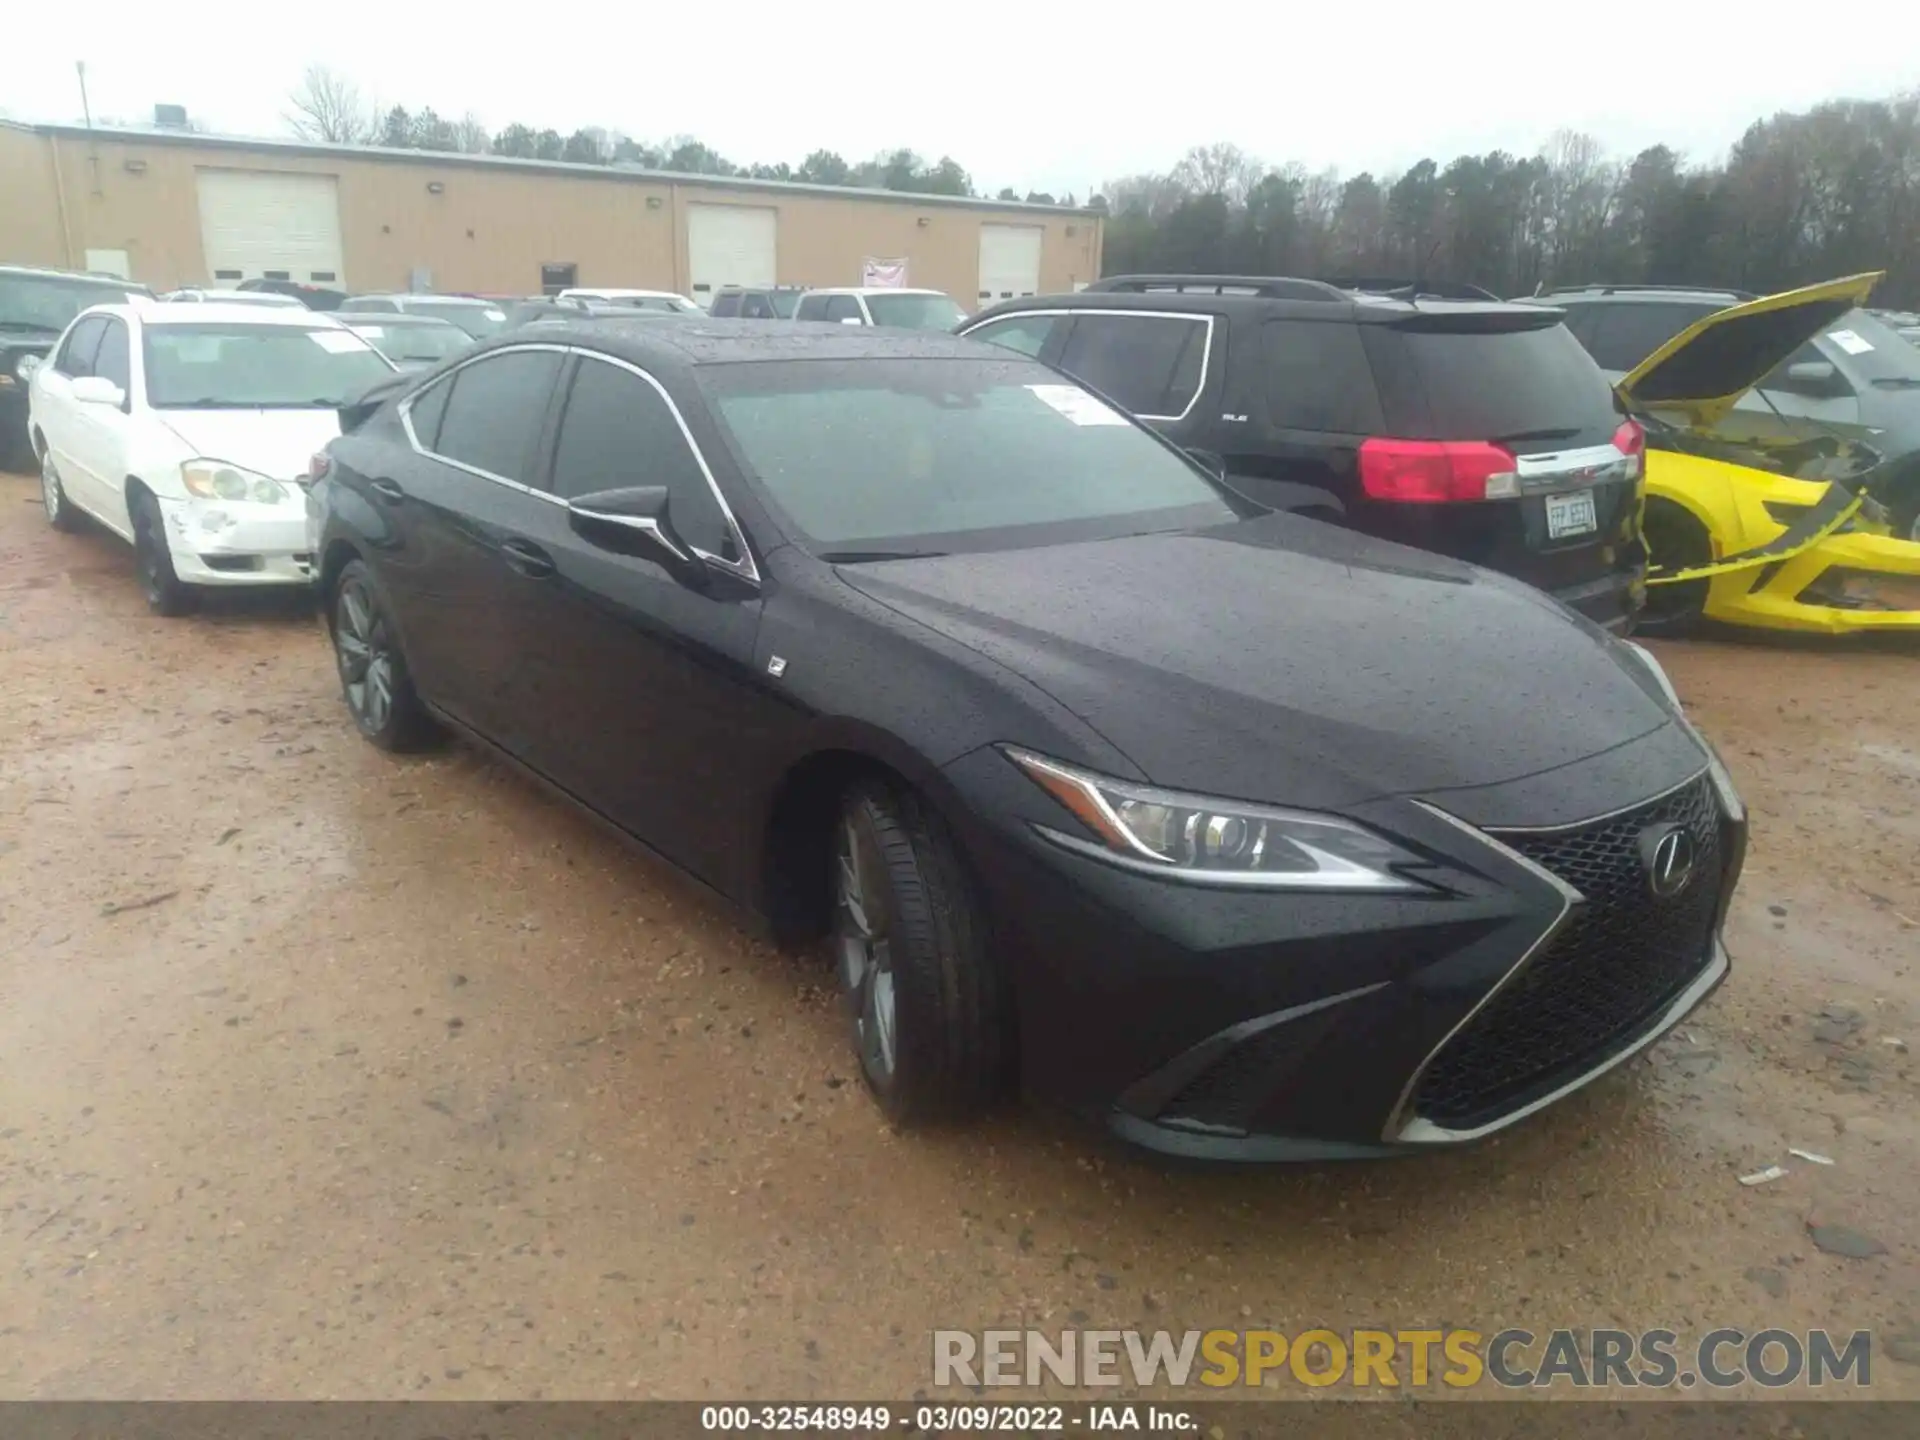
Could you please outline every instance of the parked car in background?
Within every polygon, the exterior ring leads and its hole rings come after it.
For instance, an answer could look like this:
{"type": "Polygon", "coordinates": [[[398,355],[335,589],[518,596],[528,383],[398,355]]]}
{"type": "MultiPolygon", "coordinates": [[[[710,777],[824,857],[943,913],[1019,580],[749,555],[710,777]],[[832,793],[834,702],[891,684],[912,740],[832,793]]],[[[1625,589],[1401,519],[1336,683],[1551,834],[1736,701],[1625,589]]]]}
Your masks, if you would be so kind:
{"type": "Polygon", "coordinates": [[[1005,301],[974,316],[959,332],[1032,356],[1074,375],[1216,469],[1232,487],[1263,505],[1312,513],[1378,536],[1481,564],[1535,584],[1601,625],[1624,631],[1641,603],[1646,560],[1638,520],[1643,452],[1641,428],[1618,412],[1609,383],[1551,310],[1496,301],[1344,289],[1324,281],[1273,277],[1141,276],[1104,279],[1077,293],[1005,301]]]}
{"type": "MultiPolygon", "coordinates": [[[[1708,438],[1786,456],[1789,472],[1806,479],[1830,479],[1858,468],[1858,459],[1819,442],[1834,438],[1850,448],[1865,447],[1883,461],[1920,453],[1920,355],[1881,319],[1859,307],[1835,315],[1700,432],[1708,438]]],[[[1744,291],[1687,289],[1679,287],[1593,285],[1548,290],[1526,301],[1563,310],[1568,327],[1615,382],[1690,326],[1712,314],[1760,298],[1744,291]]]]}
{"type": "Polygon", "coordinates": [[[760,287],[725,286],[714,294],[709,313],[716,318],[772,319],[793,319],[800,299],[806,292],[804,287],[794,286],[760,287]]]}
{"type": "Polygon", "coordinates": [[[320,285],[281,279],[257,278],[241,281],[237,289],[248,292],[266,292],[290,296],[312,310],[327,312],[338,310],[350,298],[344,290],[320,285]]]}
{"type": "Polygon", "coordinates": [[[700,306],[690,298],[674,292],[640,289],[575,287],[561,290],[556,298],[567,300],[596,301],[629,305],[635,308],[669,310],[685,313],[700,313],[700,306]]]}
{"type": "Polygon", "coordinates": [[[1688,722],[1653,656],[1577,622],[1532,588],[1480,569],[1247,502],[1143,426],[1040,362],[947,335],[703,320],[669,325],[627,319],[490,342],[448,371],[357,407],[314,467],[312,544],[347,709],[366,739],[397,750],[452,722],[798,943],[823,938],[835,962],[858,1067],[883,1111],[901,1122],[974,1113],[1017,1080],[1145,1146],[1184,1156],[1249,1161],[1430,1151],[1495,1133],[1625,1062],[1683,1019],[1728,973],[1720,926],[1744,855],[1745,814],[1722,765],[1688,722]]]}
{"type": "Polygon", "coordinates": [[[463,351],[474,343],[472,335],[449,322],[428,315],[364,313],[343,310],[334,312],[334,318],[365,339],[402,370],[426,368],[463,351]]]}
{"type": "Polygon", "coordinates": [[[293,309],[307,309],[297,298],[275,292],[186,287],[163,293],[159,298],[167,303],[214,303],[226,305],[247,305],[293,309]]]}
{"type": "Polygon", "coordinates": [[[506,311],[497,303],[474,297],[428,294],[396,293],[352,296],[345,307],[358,314],[416,314],[444,320],[456,325],[476,339],[484,339],[506,327],[506,311]]]}
{"type": "Polygon", "coordinates": [[[795,320],[823,320],[829,322],[951,332],[967,318],[964,310],[946,293],[931,290],[850,287],[807,290],[794,309],[795,320]]]}
{"type": "Polygon", "coordinates": [[[0,469],[26,471],[35,460],[28,433],[28,393],[32,372],[78,313],[95,305],[151,296],[147,287],[129,281],[34,267],[0,265],[0,469]]]}
{"type": "Polygon", "coordinates": [[[304,307],[208,304],[116,305],[87,309],[66,331],[52,355],[33,372],[30,433],[40,459],[43,503],[50,524],[70,531],[86,516],[133,544],[140,581],[151,610],[174,616],[191,609],[201,586],[306,585],[311,574],[302,483],[308,457],[339,430],[338,408],[395,371],[390,363],[351,330],[304,307]]]}
{"type": "Polygon", "coordinates": [[[572,319],[601,317],[610,318],[643,318],[669,321],[701,317],[703,312],[663,308],[637,307],[623,302],[579,299],[563,299],[556,297],[523,301],[508,307],[506,329],[562,323],[572,319]]]}

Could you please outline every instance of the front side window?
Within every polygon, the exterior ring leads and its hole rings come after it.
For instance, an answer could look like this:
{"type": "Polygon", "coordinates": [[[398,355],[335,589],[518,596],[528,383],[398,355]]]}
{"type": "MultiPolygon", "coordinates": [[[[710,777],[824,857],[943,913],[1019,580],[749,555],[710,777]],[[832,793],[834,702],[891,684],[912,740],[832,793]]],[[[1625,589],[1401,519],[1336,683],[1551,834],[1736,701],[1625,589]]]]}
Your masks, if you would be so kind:
{"type": "Polygon", "coordinates": [[[70,378],[81,378],[93,374],[92,364],[106,327],[106,317],[90,317],[75,325],[52,362],[55,371],[70,378]]]}
{"type": "Polygon", "coordinates": [[[393,373],[391,365],[365,341],[343,327],[314,328],[292,325],[197,322],[176,324],[147,324],[142,334],[147,403],[156,408],[261,408],[294,409],[336,408],[393,373]]]}
{"type": "Polygon", "coordinates": [[[820,360],[703,366],[698,374],[747,474],[808,545],[827,558],[997,549],[1229,522],[1241,513],[1233,501],[1176,453],[1093,395],[1038,363],[1009,355],[963,360],[820,360]]]}
{"type": "Polygon", "coordinates": [[[849,319],[865,322],[857,298],[850,295],[836,295],[828,298],[825,313],[825,319],[830,322],[843,322],[849,319]]]}
{"type": "Polygon", "coordinates": [[[93,361],[92,374],[116,384],[124,393],[131,389],[129,336],[127,324],[117,319],[109,319],[93,361]]]}
{"type": "Polygon", "coordinates": [[[689,442],[666,399],[646,379],[616,364],[583,357],[570,388],[558,433],[553,472],[554,491],[565,500],[608,489],[658,485],[668,489],[670,523],[686,543],[725,560],[741,559],[724,515],[689,442]]]}
{"type": "Polygon", "coordinates": [[[966,332],[967,338],[988,342],[1029,357],[1037,357],[1063,317],[1056,315],[1017,315],[985,323],[966,332]]]}
{"type": "Polygon", "coordinates": [[[948,295],[900,294],[896,295],[872,295],[867,297],[867,307],[874,325],[923,330],[950,332],[965,319],[965,313],[948,295]]]}
{"type": "Polygon", "coordinates": [[[714,297],[710,311],[711,316],[718,318],[729,318],[742,314],[742,296],[737,292],[724,292],[714,297]]]}
{"type": "Polygon", "coordinates": [[[826,316],[828,300],[835,297],[818,294],[806,294],[801,297],[796,309],[795,318],[801,320],[824,320],[826,316]]]}
{"type": "Polygon", "coordinates": [[[534,452],[561,361],[560,352],[549,350],[509,350],[480,359],[458,370],[451,380],[452,387],[432,448],[436,454],[501,478],[529,485],[533,483],[534,452]]]}
{"type": "Polygon", "coordinates": [[[765,319],[773,318],[773,311],[767,297],[756,293],[745,296],[740,301],[739,312],[742,318],[765,319]]]}
{"type": "Polygon", "coordinates": [[[1140,416],[1165,419],[1182,416],[1195,399],[1203,381],[1209,326],[1207,317],[1116,314],[1078,314],[1061,353],[1061,367],[1140,416]]]}

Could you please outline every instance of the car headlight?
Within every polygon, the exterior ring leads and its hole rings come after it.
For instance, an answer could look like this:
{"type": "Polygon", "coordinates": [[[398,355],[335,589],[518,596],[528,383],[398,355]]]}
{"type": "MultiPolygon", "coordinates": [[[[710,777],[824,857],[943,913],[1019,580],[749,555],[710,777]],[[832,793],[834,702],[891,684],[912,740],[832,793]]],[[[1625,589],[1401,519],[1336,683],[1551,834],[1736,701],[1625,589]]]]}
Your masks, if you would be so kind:
{"type": "Polygon", "coordinates": [[[1423,892],[1430,888],[1400,870],[1431,863],[1362,826],[1334,816],[1182,794],[1100,776],[1010,746],[1002,750],[1012,762],[1076,816],[1098,840],[1088,840],[1041,827],[1049,840],[1129,868],[1192,883],[1276,889],[1423,892]]]}
{"type": "Polygon", "coordinates": [[[1655,656],[1643,646],[1631,641],[1622,641],[1623,647],[1635,657],[1654,679],[1670,702],[1676,717],[1707,755],[1709,774],[1724,811],[1730,819],[1738,823],[1746,822],[1746,809],[1729,772],[1714,745],[1687,717],[1676,690],[1667,674],[1655,656]]]}
{"type": "Polygon", "coordinates": [[[279,481],[218,461],[195,459],[181,466],[183,483],[190,494],[198,498],[237,502],[247,501],[264,504],[282,504],[292,497],[289,489],[279,481]]]}

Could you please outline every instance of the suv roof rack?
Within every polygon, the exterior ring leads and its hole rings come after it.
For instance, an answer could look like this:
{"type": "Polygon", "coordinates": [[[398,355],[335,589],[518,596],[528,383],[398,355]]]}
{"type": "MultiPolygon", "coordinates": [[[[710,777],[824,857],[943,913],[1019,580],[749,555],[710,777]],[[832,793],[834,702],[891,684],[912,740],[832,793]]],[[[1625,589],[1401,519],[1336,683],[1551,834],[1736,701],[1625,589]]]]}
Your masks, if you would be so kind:
{"type": "Polygon", "coordinates": [[[1207,294],[1245,294],[1261,298],[1330,301],[1348,299],[1347,293],[1324,281],[1283,277],[1216,275],[1135,274],[1107,277],[1089,283],[1081,293],[1148,293],[1159,291],[1207,294]]]}
{"type": "Polygon", "coordinates": [[[1323,276],[1325,283],[1343,290],[1411,299],[1423,297],[1450,300],[1500,302],[1501,297],[1481,287],[1466,282],[1440,281],[1401,277],[1353,276],[1323,276]]]}
{"type": "Polygon", "coordinates": [[[1585,291],[1612,294],[1625,292],[1686,293],[1733,296],[1743,301],[1759,298],[1756,294],[1738,288],[1719,286],[1660,283],[1584,282],[1546,286],[1535,291],[1533,297],[1578,291],[1585,291]]]}

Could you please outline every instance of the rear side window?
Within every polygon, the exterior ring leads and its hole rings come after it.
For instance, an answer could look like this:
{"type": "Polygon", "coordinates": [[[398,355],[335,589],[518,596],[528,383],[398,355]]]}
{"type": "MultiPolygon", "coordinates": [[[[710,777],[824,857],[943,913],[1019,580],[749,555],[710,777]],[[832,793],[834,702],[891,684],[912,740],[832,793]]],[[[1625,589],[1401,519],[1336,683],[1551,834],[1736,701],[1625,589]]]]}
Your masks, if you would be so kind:
{"type": "MultiPolygon", "coordinates": [[[[1375,381],[1355,324],[1272,319],[1262,326],[1260,352],[1263,360],[1257,392],[1264,401],[1268,425],[1281,429],[1354,435],[1380,435],[1384,422],[1375,381]]],[[[1239,352],[1239,331],[1236,326],[1234,352],[1239,352]]]]}
{"type": "Polygon", "coordinates": [[[865,321],[856,297],[845,295],[837,295],[828,298],[825,310],[825,317],[828,321],[837,322],[851,319],[865,321]]]}
{"type": "Polygon", "coordinates": [[[1715,312],[1716,307],[1704,304],[1691,305],[1670,303],[1648,304],[1619,303],[1593,306],[1579,337],[1603,370],[1623,373],[1632,370],[1662,345],[1700,318],[1715,312]]]}
{"type": "Polygon", "coordinates": [[[82,321],[74,327],[53,363],[57,373],[73,378],[85,377],[93,374],[93,361],[107,324],[105,317],[94,317],[82,321]]]}
{"type": "Polygon", "coordinates": [[[1411,439],[1598,442],[1609,438],[1619,423],[1610,382],[1563,324],[1541,328],[1488,331],[1417,329],[1378,324],[1357,326],[1376,379],[1387,434],[1411,439]]]}
{"type": "Polygon", "coordinates": [[[471,364],[456,372],[433,449],[441,456],[521,484],[532,484],[533,455],[562,356],[547,349],[502,352],[471,364]]]}
{"type": "Polygon", "coordinates": [[[602,490],[643,485],[662,485],[668,490],[670,524],[689,545],[724,559],[739,560],[726,520],[692,448],[666,399],[646,380],[627,369],[602,361],[583,357],[572,383],[558,434],[553,477],[555,493],[567,500],[602,490]]]}
{"type": "Polygon", "coordinates": [[[721,318],[733,317],[740,314],[741,296],[735,291],[714,296],[709,313],[712,317],[721,318]]]}
{"type": "Polygon", "coordinates": [[[1207,317],[1164,316],[1125,314],[1083,314],[1075,316],[1060,357],[1060,366],[1142,418],[1174,419],[1182,416],[1192,404],[1202,384],[1210,323],[1207,317]]]}
{"type": "Polygon", "coordinates": [[[748,294],[741,299],[740,313],[743,318],[768,319],[774,318],[774,312],[767,298],[759,294],[748,294]]]}
{"type": "Polygon", "coordinates": [[[1064,316],[1028,314],[1011,316],[990,322],[968,331],[967,338],[989,342],[1029,357],[1038,357],[1054,330],[1064,316]]]}

